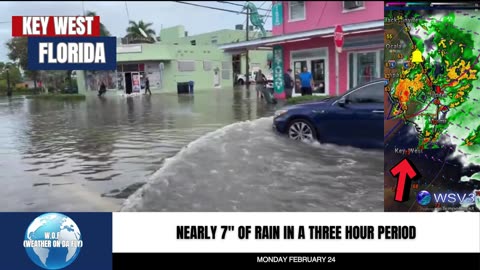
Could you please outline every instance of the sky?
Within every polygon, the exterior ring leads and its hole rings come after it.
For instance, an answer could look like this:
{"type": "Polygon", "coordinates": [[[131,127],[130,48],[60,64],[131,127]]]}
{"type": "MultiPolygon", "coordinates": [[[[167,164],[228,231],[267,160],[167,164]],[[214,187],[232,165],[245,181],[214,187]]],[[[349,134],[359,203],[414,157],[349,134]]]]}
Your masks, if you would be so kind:
{"type": "MultiPolygon", "coordinates": [[[[96,1],[66,1],[50,2],[46,1],[24,2],[2,2],[0,4],[0,62],[9,61],[7,56],[8,50],[5,44],[11,37],[11,16],[44,16],[67,15],[78,15],[83,14],[83,10],[95,11],[100,17],[101,22],[105,25],[113,36],[125,36],[129,19],[135,21],[153,22],[152,28],[159,34],[160,29],[183,24],[190,35],[199,34],[224,29],[234,29],[235,25],[245,23],[246,15],[214,10],[178,3],[172,1],[156,2],[128,1],[110,1],[106,2],[96,1]]],[[[241,7],[215,1],[195,2],[184,1],[190,3],[238,11],[242,9],[241,7]]],[[[258,7],[270,9],[272,1],[252,1],[258,7]]],[[[271,30],[271,19],[267,19],[264,29],[271,30]]],[[[228,1],[241,4],[246,1],[228,1]]],[[[265,10],[259,13],[264,14],[265,10]]]]}

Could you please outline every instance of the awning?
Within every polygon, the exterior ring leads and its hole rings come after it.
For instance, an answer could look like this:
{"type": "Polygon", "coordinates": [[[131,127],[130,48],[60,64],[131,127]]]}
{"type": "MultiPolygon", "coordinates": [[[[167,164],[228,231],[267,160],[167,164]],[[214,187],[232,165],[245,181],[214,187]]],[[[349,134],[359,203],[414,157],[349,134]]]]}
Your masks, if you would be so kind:
{"type": "MultiPolygon", "coordinates": [[[[335,26],[331,27],[283,35],[262,38],[254,40],[235,43],[225,44],[218,47],[226,52],[231,52],[247,50],[272,48],[275,45],[291,42],[295,42],[316,37],[333,37],[335,26]]],[[[343,28],[345,35],[378,31],[383,31],[384,27],[384,20],[379,20],[375,21],[372,21],[354,24],[344,25],[343,28]]]]}

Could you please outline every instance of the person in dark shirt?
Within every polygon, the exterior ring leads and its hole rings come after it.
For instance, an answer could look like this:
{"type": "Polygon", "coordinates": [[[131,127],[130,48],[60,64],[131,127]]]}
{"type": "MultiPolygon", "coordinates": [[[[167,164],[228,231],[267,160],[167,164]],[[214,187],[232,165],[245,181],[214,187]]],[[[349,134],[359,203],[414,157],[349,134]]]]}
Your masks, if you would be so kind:
{"type": "Polygon", "coordinates": [[[299,76],[301,83],[301,90],[302,96],[307,95],[312,95],[313,87],[313,78],[311,73],[309,71],[308,73],[307,67],[303,67],[303,72],[299,74],[299,76]]]}
{"type": "Polygon", "coordinates": [[[106,86],[104,82],[102,80],[102,82],[99,89],[98,96],[100,97],[106,93],[106,86]]]}
{"type": "Polygon", "coordinates": [[[286,95],[287,100],[288,99],[292,97],[292,92],[294,84],[293,85],[293,80],[291,74],[292,70],[290,69],[288,69],[286,73],[285,71],[284,78],[284,87],[286,95]]]}
{"type": "Polygon", "coordinates": [[[151,96],[150,86],[148,77],[146,77],[145,86],[145,94],[147,94],[147,90],[151,96]]]}

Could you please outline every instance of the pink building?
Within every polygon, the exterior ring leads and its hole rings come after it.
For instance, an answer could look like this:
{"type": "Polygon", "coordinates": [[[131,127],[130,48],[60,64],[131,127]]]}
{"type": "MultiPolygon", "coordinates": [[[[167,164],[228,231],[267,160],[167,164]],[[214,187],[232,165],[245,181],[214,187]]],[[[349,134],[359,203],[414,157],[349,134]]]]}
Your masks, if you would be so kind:
{"type": "Polygon", "coordinates": [[[338,95],[353,87],[376,78],[383,77],[384,23],[384,1],[337,1],[333,2],[319,1],[273,1],[272,14],[273,36],[234,44],[228,44],[221,47],[227,52],[249,49],[270,49],[274,48],[274,52],[280,48],[283,53],[283,70],[290,68],[296,73],[300,72],[306,66],[313,76],[315,84],[314,94],[338,95]],[[335,25],[342,25],[344,41],[342,52],[337,54],[333,37],[335,25]]]}

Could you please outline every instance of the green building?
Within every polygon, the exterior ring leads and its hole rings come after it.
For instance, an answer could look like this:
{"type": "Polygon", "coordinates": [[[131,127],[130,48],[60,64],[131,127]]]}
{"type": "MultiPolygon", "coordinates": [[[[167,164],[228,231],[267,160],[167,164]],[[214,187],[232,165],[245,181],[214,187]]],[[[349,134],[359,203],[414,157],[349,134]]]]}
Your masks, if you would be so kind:
{"type": "MultiPolygon", "coordinates": [[[[243,28],[243,25],[237,25],[235,29],[226,29],[190,36],[189,36],[183,25],[160,29],[160,39],[162,44],[166,44],[193,45],[197,46],[208,45],[216,46],[238,42],[246,41],[246,32],[243,28]]],[[[270,63],[272,56],[271,49],[267,48],[266,50],[249,50],[249,63],[250,71],[260,69],[267,73],[270,68],[270,63]]],[[[246,74],[246,51],[241,51],[232,54],[232,68],[233,74],[246,74]]],[[[250,26],[249,36],[249,40],[259,39],[261,34],[250,26]]],[[[271,36],[271,31],[267,31],[267,36],[271,36]]]]}
{"type": "MultiPolygon", "coordinates": [[[[234,55],[225,53],[217,47],[222,44],[246,40],[246,32],[242,30],[221,30],[189,37],[182,26],[161,29],[160,37],[161,41],[153,44],[144,43],[140,44],[121,44],[121,39],[117,39],[117,71],[93,71],[77,72],[78,87],[80,92],[96,92],[103,81],[110,90],[115,89],[127,93],[144,91],[145,78],[149,77],[151,93],[172,92],[177,92],[177,84],[193,81],[195,90],[218,88],[228,88],[234,86],[236,74],[246,74],[246,52],[240,52],[234,55]]],[[[268,71],[269,51],[249,51],[250,70],[260,69],[268,71]]],[[[258,33],[252,31],[250,35],[251,39],[257,38],[258,33]]]]}

